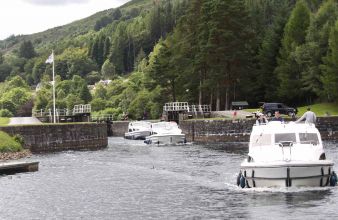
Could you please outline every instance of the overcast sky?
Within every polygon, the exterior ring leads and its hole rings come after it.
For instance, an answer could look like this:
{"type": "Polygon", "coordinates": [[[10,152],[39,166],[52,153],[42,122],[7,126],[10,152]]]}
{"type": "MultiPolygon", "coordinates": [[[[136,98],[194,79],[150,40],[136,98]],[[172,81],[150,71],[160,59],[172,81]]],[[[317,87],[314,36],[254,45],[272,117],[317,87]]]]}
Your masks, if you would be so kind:
{"type": "Polygon", "coordinates": [[[131,0],[0,0],[0,40],[3,40],[13,34],[17,35],[22,34],[30,34],[39,32],[58,26],[64,25],[89,16],[99,11],[111,8],[115,8],[131,0]]]}

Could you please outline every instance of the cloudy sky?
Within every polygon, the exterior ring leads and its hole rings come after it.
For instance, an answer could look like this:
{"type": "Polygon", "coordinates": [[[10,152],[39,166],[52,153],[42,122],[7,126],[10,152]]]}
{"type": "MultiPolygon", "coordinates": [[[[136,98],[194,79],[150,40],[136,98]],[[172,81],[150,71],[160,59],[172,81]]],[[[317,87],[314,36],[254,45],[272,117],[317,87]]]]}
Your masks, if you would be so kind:
{"type": "Polygon", "coordinates": [[[30,34],[39,32],[58,26],[64,25],[76,20],[78,20],[89,16],[99,11],[111,8],[115,8],[131,0],[0,0],[0,40],[4,39],[13,34],[17,35],[22,34],[30,34]]]}

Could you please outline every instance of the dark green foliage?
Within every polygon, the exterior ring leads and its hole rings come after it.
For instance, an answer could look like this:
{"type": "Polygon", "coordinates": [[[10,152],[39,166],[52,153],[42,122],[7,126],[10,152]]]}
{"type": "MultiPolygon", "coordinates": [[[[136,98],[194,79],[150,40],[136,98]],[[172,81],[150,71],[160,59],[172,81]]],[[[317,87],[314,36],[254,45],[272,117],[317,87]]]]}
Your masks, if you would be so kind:
{"type": "Polygon", "coordinates": [[[100,111],[105,109],[106,107],[106,101],[104,99],[100,98],[96,98],[94,99],[90,102],[92,111],[100,111]]]}
{"type": "Polygon", "coordinates": [[[282,47],[280,51],[280,57],[278,61],[278,65],[275,71],[280,81],[280,85],[278,89],[278,93],[282,99],[288,101],[286,102],[296,103],[300,101],[305,94],[301,90],[302,86],[301,81],[301,74],[299,70],[299,66],[297,62],[295,52],[298,46],[300,46],[305,43],[306,32],[310,22],[310,11],[307,7],[304,1],[298,1],[290,16],[289,20],[286,24],[284,31],[284,37],[282,40],[282,47]]]}
{"type": "Polygon", "coordinates": [[[0,147],[0,152],[17,152],[23,150],[21,143],[17,142],[14,138],[10,136],[6,133],[2,131],[0,131],[0,140],[1,138],[0,147]]]}
{"type": "Polygon", "coordinates": [[[4,60],[3,54],[4,53],[0,52],[0,65],[3,64],[4,60]]]}
{"type": "Polygon", "coordinates": [[[255,34],[255,38],[253,42],[253,49],[257,55],[252,62],[255,68],[250,77],[251,81],[249,84],[249,91],[252,95],[248,101],[254,102],[269,101],[274,101],[278,99],[277,89],[279,84],[276,74],[273,74],[277,64],[277,59],[281,45],[281,40],[283,36],[283,31],[291,10],[293,6],[292,1],[286,0],[262,0],[258,1],[254,0],[250,1],[248,0],[247,3],[250,18],[253,19],[252,30],[255,34]]]}
{"type": "Polygon", "coordinates": [[[103,53],[103,61],[105,61],[109,56],[111,44],[110,39],[109,37],[106,37],[104,42],[103,53]]]}
{"type": "Polygon", "coordinates": [[[122,16],[121,10],[118,8],[114,10],[112,14],[112,19],[115,20],[119,20],[122,16]]]}
{"type": "Polygon", "coordinates": [[[13,136],[13,139],[22,146],[24,145],[25,141],[24,142],[24,137],[22,135],[18,134],[17,134],[13,136]]]}
{"type": "Polygon", "coordinates": [[[67,61],[63,60],[59,60],[59,61],[55,63],[55,73],[61,77],[63,79],[67,79],[69,77],[67,73],[68,73],[68,65],[67,61]]]}
{"type": "Polygon", "coordinates": [[[109,53],[110,43],[109,38],[107,38],[103,35],[99,35],[99,36],[95,38],[94,42],[92,45],[90,50],[89,51],[90,54],[89,55],[92,60],[94,60],[100,69],[103,64],[106,57],[107,59],[107,57],[109,53]],[[108,40],[108,42],[105,41],[108,40]]]}
{"type": "Polygon", "coordinates": [[[86,81],[88,84],[89,85],[93,85],[101,79],[101,75],[98,73],[100,72],[94,71],[90,72],[86,77],[86,81]]]}
{"type": "Polygon", "coordinates": [[[36,56],[36,54],[35,50],[31,41],[22,41],[24,42],[20,45],[19,52],[19,57],[25,58],[28,59],[32,58],[36,56]]]}
{"type": "Polygon", "coordinates": [[[323,74],[321,80],[324,85],[324,94],[330,102],[331,101],[337,102],[338,100],[338,46],[338,22],[337,20],[335,24],[332,28],[330,33],[329,42],[329,49],[327,53],[326,57],[323,58],[324,63],[321,67],[323,74]]]}
{"type": "Polygon", "coordinates": [[[30,92],[30,88],[22,78],[18,76],[16,76],[11,79],[4,82],[6,83],[1,84],[0,89],[0,109],[4,110],[2,114],[7,114],[8,112],[13,116],[19,114],[17,113],[23,114],[28,111],[30,114],[32,111],[32,106],[30,105],[31,101],[32,95],[30,92]]]}
{"type": "Polygon", "coordinates": [[[45,64],[41,59],[40,61],[36,62],[33,68],[32,73],[32,77],[34,81],[34,83],[35,85],[39,83],[42,76],[45,72],[46,65],[45,64]]]}
{"type": "Polygon", "coordinates": [[[306,38],[306,43],[302,46],[296,51],[297,61],[300,66],[302,77],[302,82],[303,86],[302,90],[307,92],[308,96],[307,101],[311,103],[313,99],[319,97],[325,100],[327,95],[324,93],[325,89],[321,79],[323,75],[322,68],[321,70],[320,65],[323,65],[323,57],[325,57],[327,53],[329,45],[329,34],[335,22],[338,18],[338,2],[333,0],[329,0],[324,2],[312,18],[311,21],[306,38]]]}
{"type": "Polygon", "coordinates": [[[91,101],[92,97],[89,90],[87,85],[85,84],[84,84],[81,89],[80,92],[80,99],[82,99],[85,103],[89,103],[91,101]]]}
{"type": "MultiPolygon", "coordinates": [[[[336,37],[335,24],[338,18],[337,0],[302,0],[296,1],[280,0],[134,0],[117,9],[110,9],[69,25],[49,30],[40,34],[12,37],[0,42],[0,82],[21,75],[31,86],[42,82],[42,89],[38,91],[35,100],[35,108],[47,109],[51,107],[51,83],[52,65],[44,63],[53,48],[55,52],[55,70],[57,77],[57,106],[61,108],[92,102],[95,110],[101,114],[112,112],[117,119],[124,112],[130,112],[130,117],[139,118],[146,110],[153,119],[159,117],[164,103],[170,101],[187,101],[192,104],[211,104],[214,110],[222,110],[228,108],[231,101],[246,100],[253,104],[262,101],[277,101],[296,105],[320,101],[337,101],[337,92],[335,42],[336,37]],[[91,99],[87,84],[95,85],[101,78],[114,80],[108,85],[96,85],[91,99]]],[[[8,104],[7,108],[11,108],[9,101],[14,97],[21,99],[14,94],[2,94],[0,100],[8,104]]],[[[20,109],[13,102],[13,113],[20,109]]],[[[18,86],[26,89],[27,85],[18,82],[18,86]]]]}
{"type": "Polygon", "coordinates": [[[9,110],[5,108],[4,109],[0,109],[0,117],[4,117],[9,118],[14,116],[12,112],[9,110]]]}
{"type": "Polygon", "coordinates": [[[96,21],[94,28],[95,31],[99,31],[101,29],[105,27],[114,20],[112,18],[107,16],[105,16],[101,17],[98,21],[96,21]]]}
{"type": "Polygon", "coordinates": [[[128,39],[126,31],[126,27],[124,23],[120,23],[117,28],[116,33],[118,37],[115,37],[112,42],[112,50],[109,58],[111,63],[115,66],[116,70],[117,73],[120,74],[124,73],[126,71],[125,60],[125,53],[124,53],[127,46],[127,39],[128,39]]]}
{"type": "Polygon", "coordinates": [[[5,80],[10,74],[12,70],[12,67],[9,65],[5,63],[4,64],[0,64],[0,82],[6,81],[5,80]]]}

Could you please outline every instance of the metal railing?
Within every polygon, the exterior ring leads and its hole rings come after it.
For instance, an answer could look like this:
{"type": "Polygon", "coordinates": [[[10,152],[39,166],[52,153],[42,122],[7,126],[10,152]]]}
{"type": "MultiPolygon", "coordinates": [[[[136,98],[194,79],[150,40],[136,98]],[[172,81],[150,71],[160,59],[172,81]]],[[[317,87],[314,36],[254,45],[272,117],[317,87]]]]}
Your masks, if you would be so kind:
{"type": "Polygon", "coordinates": [[[113,115],[112,115],[106,114],[108,115],[101,115],[91,116],[91,121],[97,122],[102,121],[113,121],[114,118],[113,115]]]}
{"type": "MultiPolygon", "coordinates": [[[[55,115],[58,116],[71,116],[79,114],[83,114],[90,113],[91,111],[91,105],[89,104],[85,104],[87,105],[75,105],[72,111],[66,108],[62,109],[56,109],[55,115]]],[[[49,117],[53,116],[53,111],[50,109],[46,110],[40,109],[41,110],[36,110],[32,112],[32,116],[37,117],[49,117]]]]}
{"type": "Polygon", "coordinates": [[[89,104],[84,105],[80,104],[81,105],[75,105],[73,109],[73,114],[89,113],[91,112],[91,105],[89,104]]]}
{"type": "Polygon", "coordinates": [[[163,107],[163,111],[167,112],[170,111],[189,111],[189,106],[188,102],[173,102],[169,103],[165,103],[165,105],[163,107]]]}
{"type": "Polygon", "coordinates": [[[188,102],[174,102],[170,103],[165,103],[164,107],[163,105],[163,110],[164,112],[175,111],[183,111],[190,112],[195,113],[193,112],[207,113],[211,112],[211,105],[189,105],[188,102]]]}

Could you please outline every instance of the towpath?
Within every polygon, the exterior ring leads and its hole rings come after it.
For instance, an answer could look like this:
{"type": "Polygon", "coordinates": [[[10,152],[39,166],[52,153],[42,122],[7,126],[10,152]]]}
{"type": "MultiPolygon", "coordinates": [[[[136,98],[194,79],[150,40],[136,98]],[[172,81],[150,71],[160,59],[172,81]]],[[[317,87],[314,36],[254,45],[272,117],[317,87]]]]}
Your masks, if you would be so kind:
{"type": "Polygon", "coordinates": [[[9,126],[10,125],[17,125],[34,124],[42,124],[41,120],[40,122],[36,117],[14,117],[10,118],[9,126]]]}

